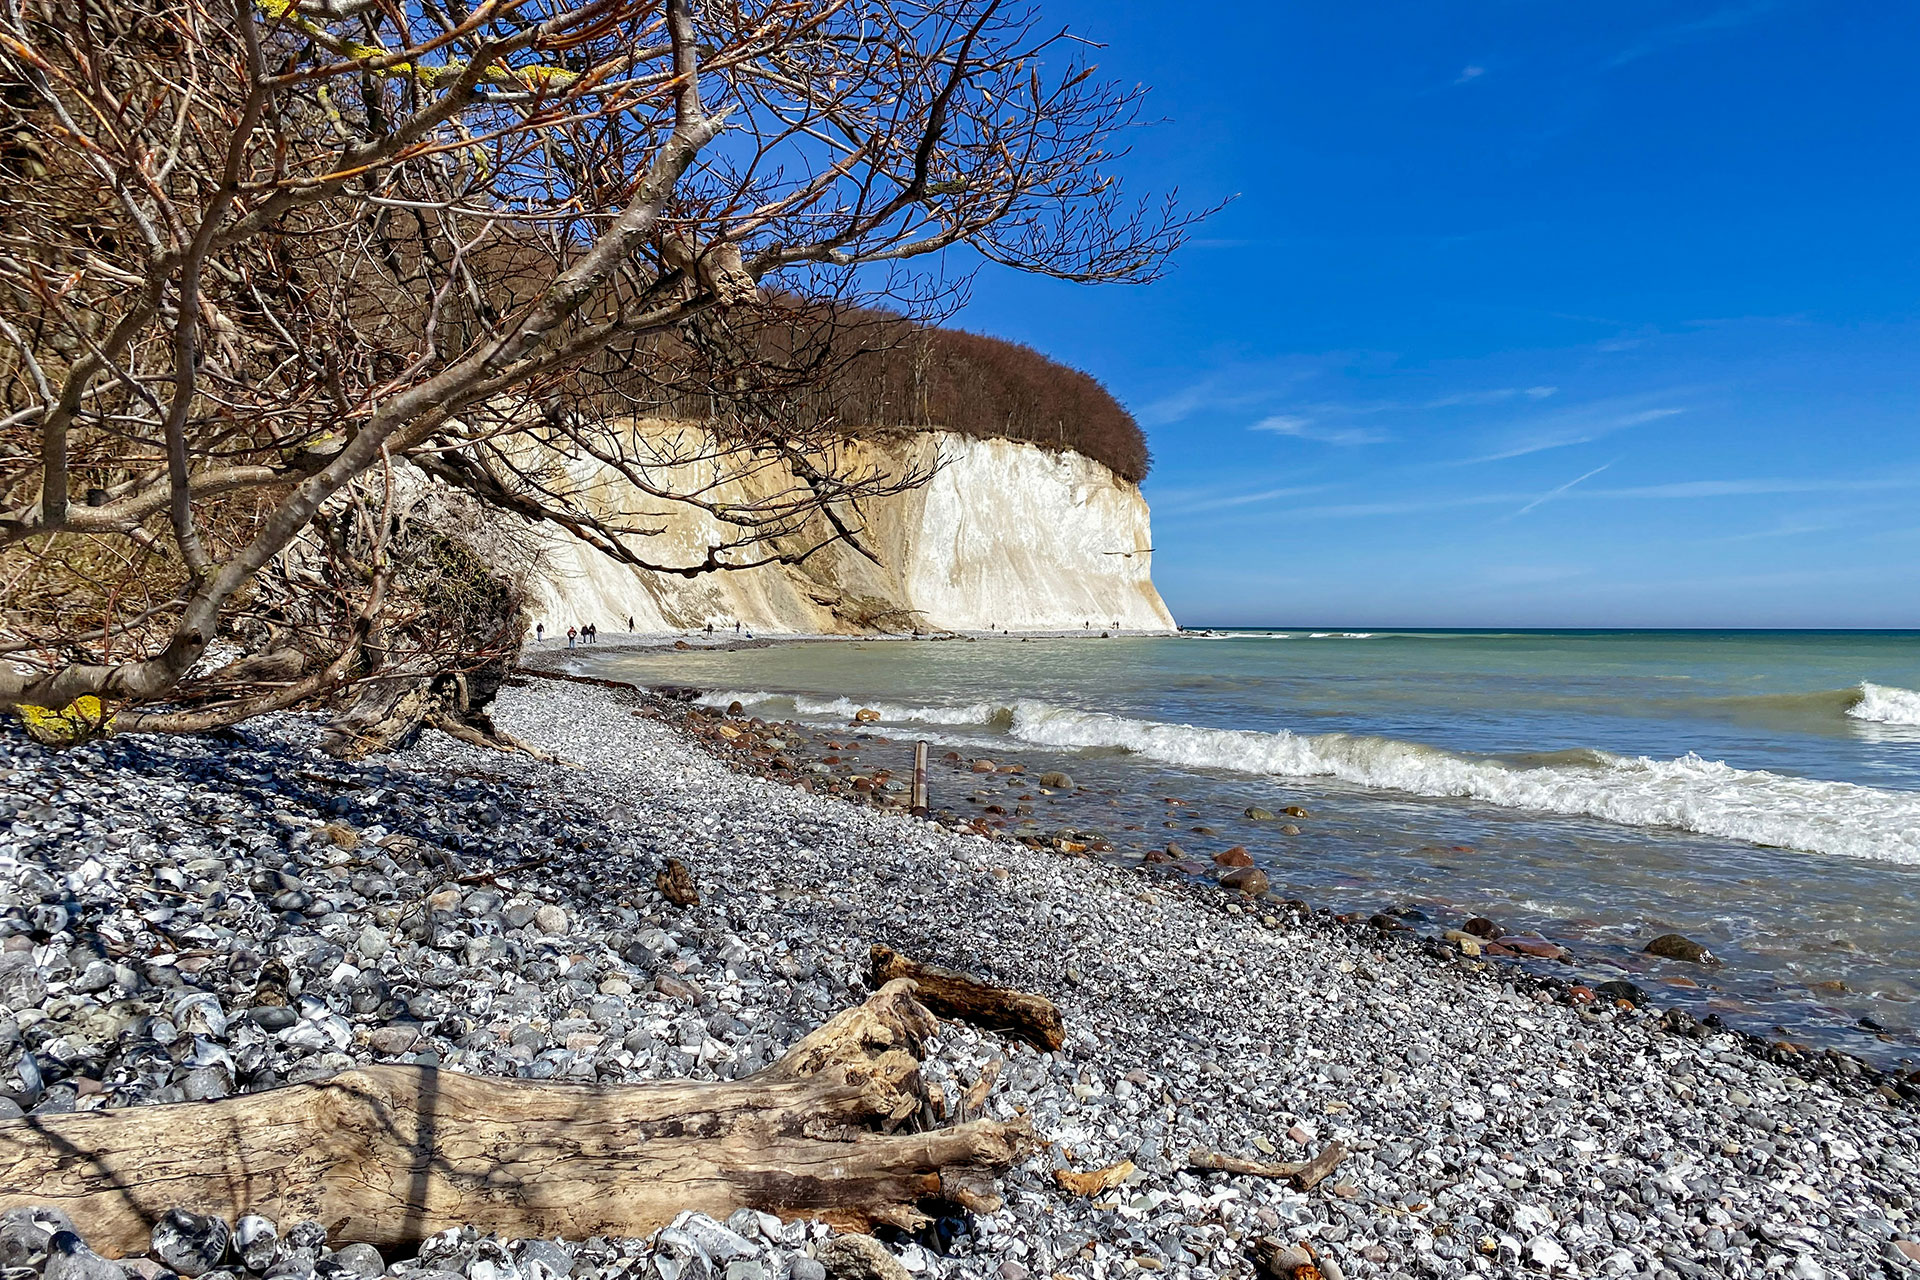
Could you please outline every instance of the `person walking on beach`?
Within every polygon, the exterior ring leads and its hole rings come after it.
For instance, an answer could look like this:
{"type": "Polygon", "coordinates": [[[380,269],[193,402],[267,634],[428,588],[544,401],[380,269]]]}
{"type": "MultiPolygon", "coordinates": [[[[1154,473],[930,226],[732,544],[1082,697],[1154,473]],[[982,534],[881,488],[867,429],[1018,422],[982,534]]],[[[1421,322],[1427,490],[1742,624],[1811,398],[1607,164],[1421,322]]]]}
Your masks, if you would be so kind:
{"type": "Polygon", "coordinates": [[[736,635],[741,634],[741,625],[740,621],[736,620],[735,627],[736,635]]]}
{"type": "Polygon", "coordinates": [[[635,621],[634,617],[630,615],[628,619],[628,625],[630,634],[635,631],[635,621]]]}
{"type": "Polygon", "coordinates": [[[542,642],[544,638],[544,623],[536,623],[536,643],[542,642]]]}
{"type": "Polygon", "coordinates": [[[574,649],[576,645],[576,629],[570,626],[567,632],[567,646],[570,651],[574,649]]]}

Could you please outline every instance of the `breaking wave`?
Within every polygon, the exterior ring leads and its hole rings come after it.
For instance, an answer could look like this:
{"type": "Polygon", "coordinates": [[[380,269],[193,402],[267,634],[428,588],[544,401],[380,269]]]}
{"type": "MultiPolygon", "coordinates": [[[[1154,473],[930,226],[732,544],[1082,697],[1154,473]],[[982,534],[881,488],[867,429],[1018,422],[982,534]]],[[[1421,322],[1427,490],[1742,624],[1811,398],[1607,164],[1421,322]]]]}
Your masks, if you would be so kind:
{"type": "Polygon", "coordinates": [[[795,715],[805,717],[828,717],[849,720],[861,709],[875,710],[885,723],[912,723],[954,725],[995,725],[1004,728],[1010,720],[1011,711],[985,702],[954,706],[910,706],[880,701],[859,701],[845,697],[830,699],[756,691],[725,691],[700,695],[696,700],[700,705],[723,708],[738,700],[742,705],[776,711],[782,703],[795,715]]]}
{"type": "Polygon", "coordinates": [[[1864,682],[1857,689],[1858,696],[1846,710],[1846,715],[1858,720],[1889,724],[1920,726],[1920,692],[1894,687],[1864,682]]]}
{"type": "MultiPolygon", "coordinates": [[[[709,705],[787,703],[796,715],[848,718],[861,707],[872,707],[887,724],[964,725],[1003,731],[1016,740],[1051,749],[1119,751],[1176,767],[1294,778],[1326,777],[1361,787],[1427,797],[1466,799],[1511,809],[1599,819],[1628,826],[1663,828],[1808,852],[1920,865],[1920,794],[1737,768],[1690,753],[1675,759],[1631,757],[1586,748],[1507,759],[1465,755],[1408,741],[1365,735],[1219,729],[1125,717],[1034,701],[921,707],[756,693],[716,693],[700,699],[709,705]]],[[[1857,706],[1920,724],[1920,693],[1866,685],[1857,706]]]]}
{"type": "Polygon", "coordinates": [[[1710,836],[1843,856],[1920,864],[1920,794],[1739,769],[1692,754],[1668,761],[1596,751],[1558,754],[1550,761],[1514,763],[1459,754],[1411,742],[1360,735],[1224,730],[1140,720],[1031,702],[1013,708],[1012,736],[1034,744],[1067,749],[1118,748],[1171,765],[1293,777],[1331,777],[1354,785],[1432,797],[1465,798],[1504,807],[1597,818],[1625,825],[1675,828],[1710,836]]]}

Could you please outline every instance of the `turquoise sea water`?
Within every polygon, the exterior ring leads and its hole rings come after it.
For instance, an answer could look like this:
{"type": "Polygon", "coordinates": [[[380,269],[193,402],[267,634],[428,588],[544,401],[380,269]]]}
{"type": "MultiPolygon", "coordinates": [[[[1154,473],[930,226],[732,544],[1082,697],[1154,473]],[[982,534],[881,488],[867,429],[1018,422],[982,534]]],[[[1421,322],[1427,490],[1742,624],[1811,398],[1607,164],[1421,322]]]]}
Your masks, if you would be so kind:
{"type": "Polygon", "coordinates": [[[738,698],[759,714],[841,725],[857,706],[876,707],[895,738],[923,737],[969,754],[1047,762],[1108,795],[1109,830],[1124,847],[1177,839],[1202,856],[1225,843],[1246,843],[1280,887],[1339,909],[1413,908],[1440,926],[1475,912],[1573,944],[1604,978],[1616,969],[1761,1032],[1775,1026],[1884,1059],[1915,1053],[1920,957],[1920,633],[1694,632],[1359,632],[1284,630],[1160,638],[829,642],[733,651],[583,654],[595,670],[645,683],[695,685],[720,704],[738,698]],[[1729,962],[1713,972],[1639,957],[1645,939],[1672,928],[1703,940],[1729,962]],[[1308,807],[1299,837],[1239,819],[1247,805],[1308,807]]]}

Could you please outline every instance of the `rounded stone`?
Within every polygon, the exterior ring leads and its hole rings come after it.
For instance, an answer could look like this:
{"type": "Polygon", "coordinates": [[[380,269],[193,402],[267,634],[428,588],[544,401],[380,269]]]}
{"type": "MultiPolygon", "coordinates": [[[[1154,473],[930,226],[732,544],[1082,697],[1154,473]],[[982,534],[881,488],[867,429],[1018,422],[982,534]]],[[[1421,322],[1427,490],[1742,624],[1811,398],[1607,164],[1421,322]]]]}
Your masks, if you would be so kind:
{"type": "Polygon", "coordinates": [[[1654,938],[1644,949],[1645,953],[1663,958],[1698,964],[1713,964],[1718,962],[1708,948],[1678,933],[1667,933],[1654,938]]]}
{"type": "Polygon", "coordinates": [[[258,1215],[247,1215],[240,1218],[235,1226],[234,1235],[235,1252],[244,1266],[253,1271],[264,1271],[273,1261],[279,1242],[278,1228],[272,1220],[258,1215]]]}
{"type": "Polygon", "coordinates": [[[380,1253],[374,1246],[364,1243],[350,1243],[334,1251],[330,1260],[351,1274],[371,1280],[382,1275],[385,1269],[385,1264],[380,1253]]]}
{"type": "Polygon", "coordinates": [[[176,1207],[166,1212],[151,1230],[150,1255],[183,1276],[196,1277],[215,1268],[225,1256],[234,1231],[227,1222],[215,1216],[197,1214],[176,1207]]]}
{"type": "Polygon", "coordinates": [[[1246,866],[1233,869],[1220,878],[1220,883],[1223,887],[1235,890],[1246,896],[1256,896],[1267,891],[1270,887],[1270,881],[1266,873],[1255,867],[1246,866]]]}

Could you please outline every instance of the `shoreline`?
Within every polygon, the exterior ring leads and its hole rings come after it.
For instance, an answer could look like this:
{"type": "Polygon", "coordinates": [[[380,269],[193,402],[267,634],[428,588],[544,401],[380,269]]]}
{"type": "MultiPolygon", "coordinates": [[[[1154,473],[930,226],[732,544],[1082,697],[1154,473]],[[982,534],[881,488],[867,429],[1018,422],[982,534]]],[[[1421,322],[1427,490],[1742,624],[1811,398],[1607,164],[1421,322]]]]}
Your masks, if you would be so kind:
{"type": "MultiPolygon", "coordinates": [[[[990,1280],[1173,1274],[1203,1280],[1244,1271],[1251,1241],[1269,1235],[1310,1242],[1334,1275],[1578,1273],[1612,1275],[1908,1274],[1901,1245],[1919,1236],[1920,1118],[1861,1077],[1814,1081],[1751,1054],[1735,1035],[1668,1036],[1643,1012],[1562,1006],[1513,975],[1468,975],[1374,932],[1328,922],[1269,925],[1221,892],[850,805],[730,770],[678,731],[589,685],[537,680],[501,694],[501,727],[572,764],[547,765],[430,736],[400,755],[350,766],[313,753],[314,721],[285,715],[245,727],[240,743],[115,740],[52,757],[9,732],[0,742],[16,825],[0,852],[8,934],[33,939],[34,861],[71,872],[92,857],[105,871],[72,896],[81,919],[130,903],[169,903],[180,915],[128,934],[126,963],[223,996],[232,1030],[215,1042],[280,1078],[355,1062],[432,1059],[454,1070],[612,1080],[737,1073],[859,997],[861,961],[870,942],[1049,995],[1067,1016],[1068,1046],[1048,1056],[957,1025],[943,1030],[928,1076],[965,1086],[1002,1064],[985,1106],[996,1118],[1025,1113],[1050,1147],[1007,1179],[1007,1208],[979,1218],[944,1259],[915,1244],[898,1249],[913,1272],[990,1280]],[[292,859],[307,903],[235,916],[263,954],[333,937],[392,992],[393,1007],[316,985],[327,1005],[262,1037],[250,987],[218,962],[191,968],[176,934],[205,913],[147,889],[157,867],[199,876],[216,848],[239,870],[292,859]],[[378,901],[327,870],[351,862],[331,822],[369,851],[395,836],[445,847],[475,870],[553,860],[461,895],[449,916],[452,951],[400,937],[378,901]],[[1335,1138],[1353,1153],[1318,1190],[1183,1168],[1194,1147],[1254,1159],[1300,1159],[1335,1138]],[[1053,1168],[1097,1169],[1127,1159],[1137,1167],[1112,1197],[1091,1201],[1056,1186],[1053,1168]],[[675,912],[648,886],[666,856],[692,867],[705,904],[675,912]],[[514,902],[559,907],[562,931],[543,934],[514,902]]],[[[56,1103],[130,1102],[217,1085],[221,1066],[172,1066],[164,1083],[127,1079],[116,1048],[47,1071],[56,1103]]],[[[89,984],[78,970],[39,978],[46,940],[0,952],[13,996],[37,981],[56,1005],[89,984]]],[[[0,1046],[51,1042],[72,1011],[31,1018],[0,1046]]],[[[230,902],[260,897],[244,875],[227,879],[230,902]]]]}
{"type": "MultiPolygon", "coordinates": [[[[884,773],[869,792],[863,777],[876,763],[857,755],[857,739],[907,743],[917,734],[935,739],[929,763],[936,811],[953,828],[1059,848],[1064,834],[1070,852],[1083,853],[1080,826],[1092,835],[1091,855],[1147,871],[1213,883],[1241,864],[1216,857],[1254,854],[1253,863],[1285,891],[1265,893],[1257,909],[1309,916],[1330,901],[1340,922],[1406,934],[1441,963],[1491,964],[1547,982],[1561,1000],[1656,1002],[1682,1028],[1698,1018],[1706,1028],[1733,1030],[1763,1055],[1802,1062],[1831,1056],[1846,1060],[1873,1079],[1904,1084],[1917,1073],[1912,1032],[1878,1025],[1879,1010],[1837,1009],[1819,991],[1781,992],[1774,970],[1742,964],[1697,966],[1653,958],[1643,946],[1649,938],[1689,929],[1683,922],[1655,927],[1629,946],[1578,927],[1579,907],[1555,919],[1533,913],[1503,929],[1482,917],[1506,915],[1472,900],[1397,895],[1393,885],[1369,883],[1361,893],[1339,893],[1311,873],[1313,823],[1300,814],[1306,837],[1285,818],[1245,822],[1240,807],[1199,811],[1186,802],[1180,824],[1158,821],[1176,814],[1111,809],[1113,790],[1182,786],[1178,778],[1125,782],[1108,769],[1105,781],[1056,794],[1009,777],[968,778],[965,762],[940,733],[882,722],[861,726],[792,719],[748,705],[731,729],[716,729],[722,706],[705,687],[657,684],[668,719],[723,759],[789,785],[827,790],[862,803],[885,805],[884,773]],[[1149,833],[1161,825],[1172,829],[1158,840],[1149,833]]],[[[1021,762],[1034,771],[1065,769],[1086,781],[1071,754],[1011,741],[981,746],[1000,763],[1021,762]]],[[[564,653],[528,654],[528,670],[562,672],[590,682],[601,663],[564,653]]],[[[904,790],[900,750],[881,748],[895,785],[904,790]]],[[[662,653],[662,637],[627,650],[662,653]]],[[[1322,820],[1321,805],[1302,795],[1322,820]]]]}
{"type": "Polygon", "coordinates": [[[518,657],[523,666],[532,657],[544,661],[563,661],[605,653],[640,653],[681,648],[720,652],[749,650],[801,644],[893,642],[902,643],[941,643],[1003,640],[1018,642],[1037,640],[1081,639],[1172,638],[1201,634],[1182,628],[1171,630],[1108,630],[1075,629],[1052,631],[947,631],[916,633],[807,633],[789,632],[734,635],[719,631],[710,636],[701,631],[637,632],[612,632],[607,640],[582,641],[576,648],[568,649],[565,635],[526,642],[518,657]]]}
{"type": "MultiPolygon", "coordinates": [[[[1572,945],[1537,934],[1501,935],[1500,941],[1400,918],[1390,912],[1339,911],[1272,891],[1238,892],[1224,878],[1237,864],[1149,853],[1139,862],[1095,833],[1091,845],[1073,841],[1081,833],[1068,826],[1049,836],[987,825],[947,806],[938,805],[924,820],[954,833],[1011,842],[1066,858],[1090,858],[1158,885],[1173,885],[1221,896],[1226,913],[1258,918],[1269,927],[1318,928],[1366,938],[1376,946],[1395,947],[1468,976],[1513,983],[1568,1007],[1630,1007],[1657,1018],[1660,1030],[1683,1037],[1732,1036],[1748,1053],[1810,1079],[1844,1080],[1887,1089],[1904,1104],[1920,1104],[1920,1072],[1885,1066],[1838,1046],[1815,1047],[1780,1035],[1770,1037],[1730,1024],[1714,1011],[1697,1018],[1680,1004],[1678,988],[1664,987],[1658,997],[1627,977],[1608,982],[1555,973],[1556,963],[1573,963],[1572,945]],[[1553,957],[1527,948],[1559,952],[1553,957]]],[[[793,722],[726,715],[692,700],[702,691],[671,686],[647,686],[570,673],[538,673],[608,690],[610,695],[670,726],[733,771],[813,793],[824,777],[798,774],[783,752],[793,752],[795,738],[810,737],[815,747],[900,746],[903,740],[886,736],[885,725],[849,726],[836,736],[793,722]],[[774,750],[762,749],[770,734],[781,744],[774,750]],[[720,724],[732,724],[738,732],[729,736],[720,724]]],[[[854,786],[824,792],[840,802],[903,814],[891,770],[879,769],[870,789],[859,784],[868,771],[849,754],[845,760],[829,754],[831,786],[853,778],[854,786]]],[[[943,763],[965,780],[965,767],[949,754],[943,763]]]]}

